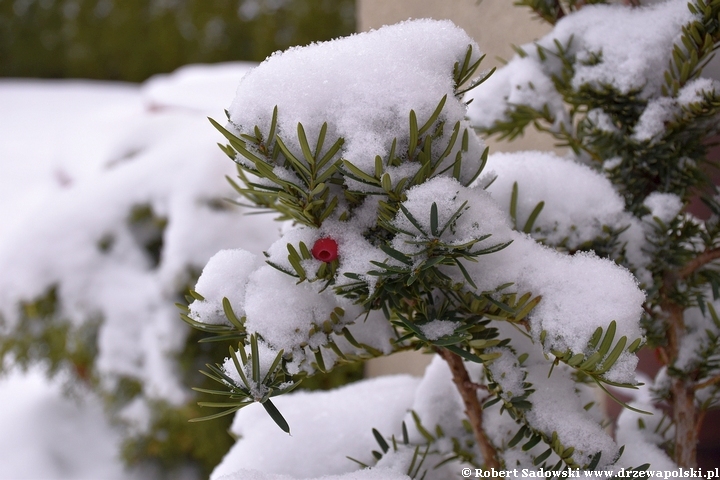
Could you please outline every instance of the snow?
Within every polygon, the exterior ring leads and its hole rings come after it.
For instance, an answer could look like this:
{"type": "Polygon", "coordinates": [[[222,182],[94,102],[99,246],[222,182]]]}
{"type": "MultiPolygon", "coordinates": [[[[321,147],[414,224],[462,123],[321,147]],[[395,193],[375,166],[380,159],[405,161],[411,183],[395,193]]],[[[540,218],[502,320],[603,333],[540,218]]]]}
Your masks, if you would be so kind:
{"type": "Polygon", "coordinates": [[[456,328],[460,326],[459,322],[455,322],[442,320],[434,320],[419,327],[427,339],[432,340],[436,340],[453,334],[456,328]]]}
{"type": "Polygon", "coordinates": [[[668,64],[673,44],[678,41],[681,28],[695,18],[688,9],[685,1],[672,0],[636,9],[612,5],[600,5],[582,9],[568,20],[559,23],[552,34],[541,39],[539,44],[548,49],[554,49],[553,41],[557,39],[563,46],[570,44],[570,52],[578,54],[580,62],[595,53],[601,53],[601,62],[596,65],[578,63],[572,82],[575,89],[584,84],[600,85],[605,84],[616,85],[623,93],[635,89],[643,89],[646,95],[659,91],[663,79],[656,73],[668,64]],[[642,37],[636,34],[642,30],[642,37]]]}
{"type": "MultiPolygon", "coordinates": [[[[0,144],[0,207],[4,213],[0,237],[1,292],[0,301],[3,335],[12,334],[17,317],[18,302],[32,300],[52,286],[58,285],[59,316],[77,326],[101,316],[96,367],[106,392],[111,392],[118,377],[129,376],[144,383],[144,392],[118,414],[137,433],[147,427],[149,399],[160,399],[175,403],[186,400],[189,388],[179,383],[174,359],[187,334],[174,305],[190,278],[190,270],[199,271],[219,249],[243,247],[256,255],[278,235],[279,227],[267,216],[244,216],[244,210],[221,200],[234,194],[223,177],[235,173],[232,163],[215,146],[220,138],[204,116],[223,117],[223,107],[248,68],[247,64],[188,67],[177,73],[152,79],[144,85],[83,81],[1,80],[0,85],[2,140],[0,144]],[[157,265],[141,245],[158,230],[151,221],[131,227],[129,220],[134,206],[149,205],[156,217],[168,219],[162,234],[163,249],[157,265]]],[[[100,399],[89,395],[79,406],[63,397],[59,384],[44,384],[36,371],[24,378],[15,373],[0,383],[3,398],[1,478],[136,478],[124,470],[117,456],[124,435],[104,420],[100,399]],[[46,434],[48,429],[62,436],[63,443],[46,434]]]]}
{"type": "MultiPolygon", "coordinates": [[[[233,166],[216,147],[217,135],[204,117],[213,98],[206,94],[193,103],[186,100],[195,91],[204,91],[203,78],[213,86],[235,84],[247,69],[247,64],[223,65],[219,77],[212,69],[186,68],[173,80],[172,75],[153,80],[144,86],[85,82],[2,82],[0,96],[16,113],[5,118],[9,141],[2,146],[2,157],[14,159],[1,165],[9,187],[0,194],[4,211],[10,212],[0,238],[0,261],[4,274],[0,279],[0,309],[6,320],[5,331],[11,331],[16,320],[16,303],[34,299],[57,285],[61,315],[77,325],[102,315],[103,321],[98,336],[99,351],[96,366],[110,388],[117,375],[138,378],[146,387],[145,395],[179,404],[187,397],[187,389],[179,384],[172,355],[183,345],[187,330],[178,324],[175,300],[190,278],[190,271],[199,270],[219,248],[246,246],[256,253],[277,231],[268,217],[242,217],[243,210],[221,200],[233,194],[223,177],[233,174],[233,166]],[[136,207],[143,207],[167,226],[158,232],[157,223],[133,224],[130,219],[136,207]],[[149,235],[159,235],[164,245],[156,266],[143,247],[149,235]],[[45,127],[41,141],[37,141],[37,112],[41,112],[45,127]]],[[[222,103],[215,97],[215,114],[222,115],[222,103]]],[[[213,93],[226,94],[228,89],[212,88],[213,93]]]]}
{"type": "MultiPolygon", "coordinates": [[[[228,323],[222,306],[223,298],[227,298],[232,305],[242,306],[241,301],[244,296],[248,278],[251,272],[259,263],[254,255],[244,250],[236,249],[232,250],[221,250],[210,259],[203,270],[208,271],[214,271],[215,275],[200,275],[194,290],[204,297],[204,300],[197,300],[190,304],[190,317],[196,320],[214,324],[228,323]]],[[[245,315],[244,309],[234,310],[235,315],[239,318],[245,315]]]]}
{"type": "Polygon", "coordinates": [[[488,371],[490,372],[494,381],[498,383],[502,390],[501,396],[506,400],[510,401],[513,397],[523,395],[524,391],[523,384],[526,378],[526,372],[521,366],[516,356],[510,349],[504,348],[490,349],[489,353],[499,353],[502,355],[487,366],[488,371]]]}
{"type": "MultiPolygon", "coordinates": [[[[706,356],[712,350],[713,342],[710,335],[717,337],[720,333],[720,327],[714,323],[709,311],[702,312],[698,307],[686,310],[684,317],[686,332],[681,341],[677,358],[673,365],[675,369],[684,372],[694,372],[703,364],[703,352],[706,356]]],[[[716,367],[707,369],[699,380],[710,378],[719,373],[720,368],[716,367]]],[[[714,301],[712,305],[716,312],[720,310],[720,302],[714,301]]],[[[697,396],[701,396],[702,389],[697,396]]],[[[711,292],[707,292],[709,297],[711,292]]]]}
{"type": "Polygon", "coordinates": [[[543,71],[542,66],[535,58],[530,57],[522,58],[516,57],[506,65],[492,74],[482,85],[476,88],[468,95],[472,100],[468,109],[468,114],[474,126],[488,129],[496,120],[507,120],[505,113],[508,105],[525,105],[541,111],[546,104],[556,116],[554,120],[558,127],[565,119],[562,98],[558,93],[548,75],[543,71]]]}
{"type": "Polygon", "coordinates": [[[633,391],[633,399],[629,404],[633,407],[651,413],[652,415],[643,414],[627,409],[623,409],[616,423],[616,437],[619,444],[626,446],[618,466],[623,467],[635,467],[649,462],[652,470],[677,470],[677,465],[672,461],[660,446],[674,436],[674,430],[669,419],[663,411],[653,405],[652,396],[652,379],[640,374],[639,379],[644,385],[633,391]],[[665,431],[664,435],[660,432],[665,431]]]}
{"type": "MultiPolygon", "coordinates": [[[[304,282],[298,285],[294,278],[267,265],[253,272],[250,278],[245,301],[245,308],[248,319],[246,325],[248,332],[257,332],[275,349],[293,353],[293,361],[299,369],[313,371],[312,367],[306,363],[303,351],[304,344],[318,349],[313,343],[326,344],[322,330],[317,334],[322,335],[323,340],[312,338],[313,326],[322,327],[323,323],[330,319],[330,315],[339,304],[338,300],[330,289],[320,293],[323,285],[319,282],[314,283],[304,282]]],[[[345,302],[345,306],[351,311],[343,318],[345,324],[354,321],[360,310],[349,302],[345,302]]],[[[308,357],[311,361],[314,357],[309,353],[308,357]]]]}
{"type": "Polygon", "coordinates": [[[571,445],[575,447],[573,458],[579,465],[586,465],[597,452],[602,452],[598,469],[612,464],[619,450],[618,446],[599,424],[588,417],[573,384],[569,379],[570,373],[562,369],[558,369],[548,378],[546,365],[528,366],[528,381],[533,384],[535,391],[528,399],[534,406],[527,414],[528,422],[535,428],[550,436],[556,431],[559,441],[565,446],[571,445]]]}
{"type": "MultiPolygon", "coordinates": [[[[678,101],[680,105],[686,106],[702,100],[704,94],[711,94],[720,90],[720,74],[704,70],[702,74],[709,73],[711,78],[697,78],[687,83],[678,93],[678,101]]],[[[717,61],[710,63],[718,63],[717,61]]]]}
{"type": "MultiPolygon", "coordinates": [[[[257,359],[253,359],[252,350],[250,345],[246,346],[244,350],[249,362],[243,365],[241,360],[242,356],[240,351],[235,352],[243,373],[249,384],[247,386],[253,398],[259,401],[268,393],[268,389],[261,383],[268,373],[272,373],[270,370],[279,352],[267,346],[264,342],[258,341],[257,345],[258,349],[257,359]],[[253,374],[252,365],[256,360],[259,367],[257,379],[253,374]]],[[[236,384],[241,386],[245,385],[232,358],[228,356],[223,364],[223,370],[236,384]]]]}
{"type": "MultiPolygon", "coordinates": [[[[413,259],[415,269],[429,257],[425,242],[467,249],[471,255],[503,244],[506,248],[465,261],[466,273],[476,285],[471,289],[460,269],[443,266],[443,273],[469,290],[493,294],[503,284],[507,291],[542,297],[527,319],[534,361],[523,371],[510,350],[503,351],[497,365],[488,368],[508,390],[507,395],[521,394],[526,373],[535,385],[528,417],[533,427],[549,436],[555,431],[563,443],[575,446],[575,461],[586,465],[597,451],[603,454],[602,466],[612,464],[619,447],[603,431],[594,415],[587,414],[568,371],[560,367],[550,380],[545,380],[554,350],[593,355],[588,342],[598,327],[606,329],[612,320],[617,323],[616,339],[623,336],[632,341],[643,336],[639,324],[644,296],[631,272],[591,253],[562,254],[513,229],[505,208],[497,203],[500,197],[509,203],[508,185],[521,181],[530,198],[519,209],[526,219],[541,195],[560,212],[552,212],[538,222],[540,232],[575,245],[595,238],[607,224],[619,230],[627,226],[622,201],[607,180],[592,170],[553,156],[530,153],[497,160],[497,170],[509,170],[499,185],[486,190],[487,176],[473,187],[448,175],[438,175],[405,191],[402,208],[392,221],[391,247],[413,259]],[[542,187],[545,182],[578,176],[572,191],[581,200],[567,207],[567,189],[542,187]],[[599,204],[607,205],[588,220],[583,214],[599,204]],[[552,404],[557,391],[564,397],[560,411],[552,404]]],[[[326,121],[329,138],[343,137],[345,142],[338,154],[373,176],[376,157],[385,157],[394,139],[399,139],[400,152],[407,150],[406,115],[413,108],[422,122],[437,105],[432,99],[448,94],[448,106],[440,115],[446,123],[462,122],[463,107],[452,95],[451,62],[461,58],[468,39],[445,22],[419,21],[405,23],[330,43],[290,50],[273,56],[243,78],[230,111],[230,128],[245,136],[270,130],[271,114],[277,105],[278,134],[299,159],[303,157],[295,132],[300,121],[311,141],[326,121]],[[414,72],[421,68],[414,90],[390,81],[379,82],[375,71],[414,72]],[[444,56],[431,49],[420,67],[407,52],[409,46],[425,45],[427,37],[444,46],[444,56]]],[[[368,272],[377,269],[377,262],[399,265],[370,240],[369,231],[377,226],[378,201],[372,200],[347,213],[348,221],[335,214],[316,227],[286,225],[279,239],[267,247],[267,265],[244,268],[233,283],[226,274],[223,262],[205,267],[200,282],[212,286],[228,280],[234,309],[245,313],[247,333],[257,333],[267,345],[266,363],[282,348],[288,372],[314,372],[314,352],[334,341],[339,349],[355,353],[338,333],[344,326],[375,344],[390,343],[392,330],[376,328],[384,319],[375,311],[364,321],[363,311],[316,277],[322,263],[309,258],[301,261],[306,274],[299,277],[288,253],[310,247],[321,238],[331,238],[339,245],[335,287],[357,281],[343,274],[356,274],[371,292],[376,286],[368,272]],[[339,306],[345,314],[332,319],[339,306]]],[[[273,400],[289,421],[292,433],[309,428],[308,421],[321,439],[333,438],[332,448],[355,449],[356,443],[346,443],[347,430],[330,432],[314,412],[321,408],[324,417],[342,409],[355,408],[349,422],[362,420],[355,403],[359,397],[372,412],[372,404],[403,412],[410,406],[432,432],[439,426],[436,460],[469,435],[462,424],[462,406],[445,364],[436,359],[415,391],[392,397],[393,384],[364,395],[370,381],[356,384],[330,394],[296,393],[273,400]],[[329,397],[335,398],[332,407],[324,405],[329,397]]],[[[303,477],[342,473],[349,467],[334,464],[336,457],[311,441],[302,442],[255,422],[272,422],[256,404],[237,412],[232,432],[241,438],[213,475],[217,477],[244,469],[303,477]],[[315,460],[319,454],[326,460],[320,470],[315,460]]],[[[624,354],[602,375],[608,380],[634,384],[635,355],[624,354]]],[[[420,327],[428,338],[437,339],[455,332],[456,323],[439,318],[420,327]]],[[[400,166],[387,169],[393,183],[417,169],[408,152],[400,166]]],[[[402,469],[409,453],[403,447],[377,464],[402,469]]],[[[403,414],[414,441],[423,441],[411,417],[403,414]]],[[[292,174],[284,165],[268,159],[278,177],[292,174]]],[[[433,475],[442,478],[460,463],[454,460],[433,475]]],[[[351,179],[340,177],[347,187],[373,191],[351,179]]],[[[336,361],[336,353],[320,349],[328,367],[336,361]]],[[[482,381],[481,366],[469,368],[477,383],[482,381]]],[[[388,420],[389,430],[397,432],[400,415],[388,420]]],[[[476,139],[469,142],[476,154],[483,145],[476,139]]],[[[213,322],[212,313],[198,320],[213,322]]],[[[235,366],[226,361],[226,369],[230,374],[235,366]]],[[[504,424],[500,437],[511,430],[504,424]]]]}
{"type": "Polygon", "coordinates": [[[145,104],[151,109],[184,109],[222,118],[218,114],[226,103],[235,93],[239,79],[248,71],[254,68],[257,64],[246,62],[235,62],[231,63],[205,64],[194,64],[181,67],[170,74],[162,74],[156,75],[146,81],[141,87],[141,92],[145,104]]]}
{"type": "Polygon", "coordinates": [[[678,93],[676,98],[664,97],[654,98],[649,101],[638,122],[634,128],[633,139],[642,141],[646,140],[650,141],[660,136],[665,129],[665,126],[681,119],[683,114],[683,109],[702,100],[704,95],[720,90],[720,82],[710,78],[698,78],[688,82],[678,93]]]}
{"type": "MultiPolygon", "coordinates": [[[[432,433],[439,424],[449,435],[458,436],[465,433],[462,424],[464,405],[453,382],[450,370],[447,364],[441,357],[434,355],[417,387],[411,407],[412,411],[416,412],[421,420],[423,427],[432,433]]],[[[404,418],[407,427],[410,441],[416,443],[422,443],[424,439],[419,432],[411,415],[407,413],[404,418]]],[[[473,370],[472,381],[481,381],[480,368],[468,364],[467,368],[473,370]]]]}
{"type": "Polygon", "coordinates": [[[550,152],[529,151],[510,153],[496,153],[489,156],[484,175],[496,177],[488,189],[494,199],[509,212],[513,187],[516,181],[518,186],[516,221],[518,226],[522,228],[539,202],[544,202],[543,209],[535,221],[532,233],[533,237],[542,239],[546,244],[555,245],[563,244],[569,249],[575,249],[581,244],[602,235],[604,225],[619,230],[629,225],[633,218],[624,211],[624,202],[607,179],[589,167],[558,156],[550,152]]]}
{"type": "MultiPolygon", "coordinates": [[[[312,478],[353,472],[353,475],[336,479],[367,478],[358,472],[359,465],[347,458],[349,456],[367,464],[373,464],[371,451],[379,448],[372,434],[372,428],[379,430],[383,435],[400,437],[402,418],[411,403],[418,380],[408,376],[388,376],[348,385],[332,392],[295,392],[272,400],[290,425],[291,435],[287,435],[278,428],[260,405],[252,405],[241,410],[236,414],[231,430],[239,439],[211,476],[211,480],[219,480],[240,470],[256,470],[268,474],[287,475],[291,478],[312,478]]],[[[405,478],[395,473],[388,478],[405,478]]],[[[368,476],[367,479],[385,478],[368,476]]]]}
{"type": "Polygon", "coordinates": [[[122,439],[120,434],[108,423],[98,398],[78,387],[73,398],[68,398],[63,392],[62,382],[58,379],[50,383],[41,368],[34,368],[27,372],[13,371],[0,379],[0,403],[3,407],[1,417],[2,431],[0,435],[0,479],[28,480],[62,478],[77,480],[90,480],[100,478],[111,480],[129,480],[149,478],[137,471],[129,471],[124,468],[119,457],[122,439]]]}
{"type": "MultiPolygon", "coordinates": [[[[407,200],[402,203],[422,228],[424,233],[419,232],[409,217],[399,212],[394,221],[394,226],[400,231],[414,233],[413,237],[433,236],[431,229],[431,213],[432,203],[436,205],[438,213],[438,229],[442,230],[444,226],[449,224],[454,214],[459,211],[464,213],[439,236],[447,243],[459,245],[487,234],[496,235],[488,241],[495,243],[505,241],[509,231],[509,223],[506,215],[498,209],[490,195],[481,189],[467,189],[453,178],[436,177],[407,191],[407,200]],[[465,213],[466,208],[461,206],[466,203],[470,211],[465,213]]],[[[411,247],[401,247],[411,236],[403,233],[395,237],[395,246],[411,253],[411,247]]]]}
{"type": "Polygon", "coordinates": [[[679,214],[683,206],[681,198],[674,194],[657,192],[653,192],[645,199],[643,203],[650,211],[650,215],[657,218],[666,225],[679,214]]]}
{"type": "MultiPolygon", "coordinates": [[[[598,238],[603,238],[606,228],[622,232],[618,237],[626,259],[641,284],[649,285],[653,280],[646,268],[650,259],[645,250],[647,227],[624,209],[624,202],[607,178],[589,167],[567,158],[562,158],[551,152],[526,151],[528,152],[498,153],[489,155],[484,175],[478,182],[478,186],[492,182],[487,189],[505,211],[509,213],[514,183],[517,183],[516,226],[521,230],[538,204],[543,201],[543,207],[533,224],[530,236],[546,245],[558,247],[572,251],[598,238]]],[[[612,168],[611,161],[607,161],[604,168],[612,168]]]]}
{"type": "MultiPolygon", "coordinates": [[[[534,335],[539,335],[541,329],[547,331],[548,338],[546,346],[557,350],[590,353],[585,346],[598,325],[605,330],[613,319],[617,322],[616,340],[625,335],[629,343],[644,336],[638,323],[645,295],[637,286],[637,281],[630,272],[608,261],[601,260],[593,254],[577,254],[571,257],[563,256],[551,251],[539,255],[521,276],[518,285],[520,289],[542,295],[543,299],[532,313],[534,335]]],[[[623,382],[634,383],[633,371],[638,358],[631,356],[620,358],[605,376],[623,382]]],[[[512,255],[512,249],[505,254],[512,255]]]]}
{"type": "Polygon", "coordinates": [[[632,138],[639,141],[650,140],[659,135],[665,130],[665,125],[673,119],[680,111],[674,99],[667,97],[651,99],[634,128],[634,132],[632,138]]]}
{"type": "MultiPolygon", "coordinates": [[[[529,316],[532,335],[538,342],[544,330],[546,340],[542,342],[547,352],[552,349],[590,354],[586,346],[597,327],[606,328],[614,319],[618,327],[616,337],[626,336],[629,342],[642,337],[639,321],[645,296],[638,288],[637,281],[629,271],[591,253],[579,253],[569,256],[540,245],[530,238],[511,229],[506,215],[488,192],[478,188],[465,188],[452,179],[437,177],[408,191],[404,206],[427,232],[429,228],[429,213],[434,202],[437,206],[439,225],[444,225],[453,213],[462,207],[467,210],[439,237],[448,244],[462,244],[474,238],[490,237],[472,247],[474,251],[511,241],[510,245],[497,252],[476,257],[476,262],[465,261],[465,266],[479,291],[493,292],[500,285],[513,284],[513,291],[541,296],[542,300],[529,316]]],[[[393,241],[393,248],[407,254],[416,254],[421,247],[411,242],[423,237],[404,215],[399,213],[395,221],[396,226],[413,234],[399,233],[393,241]]],[[[637,360],[634,356],[622,356],[605,377],[634,384],[633,373],[637,360]]],[[[447,271],[458,282],[464,282],[464,277],[457,271],[447,271]]]]}

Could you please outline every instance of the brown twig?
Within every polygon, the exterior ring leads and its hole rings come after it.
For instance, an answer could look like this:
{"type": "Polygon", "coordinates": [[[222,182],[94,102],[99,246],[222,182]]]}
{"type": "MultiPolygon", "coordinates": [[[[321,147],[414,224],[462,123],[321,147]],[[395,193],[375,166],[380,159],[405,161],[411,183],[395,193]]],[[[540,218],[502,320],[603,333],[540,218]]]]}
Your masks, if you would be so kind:
{"type": "Polygon", "coordinates": [[[692,275],[695,271],[714,260],[720,258],[720,248],[716,248],[712,249],[706,250],[689,262],[677,272],[677,277],[680,279],[684,279],[692,275]]]}
{"type": "Polygon", "coordinates": [[[461,357],[443,348],[438,348],[436,351],[449,365],[453,378],[453,380],[461,396],[465,407],[465,412],[472,427],[476,441],[484,459],[485,468],[489,469],[491,468],[500,469],[500,464],[497,451],[488,438],[483,428],[482,407],[477,395],[478,384],[472,382],[464,365],[461,357]]]}
{"type": "MultiPolygon", "coordinates": [[[[675,445],[674,460],[680,467],[693,468],[697,466],[696,448],[698,441],[698,435],[696,426],[697,420],[697,413],[695,407],[695,389],[690,379],[681,377],[672,377],[670,390],[671,396],[673,421],[675,425],[675,445]]],[[[685,327],[683,315],[684,311],[683,307],[673,302],[666,297],[661,306],[667,317],[667,331],[668,345],[664,347],[667,358],[671,361],[677,359],[681,340],[685,332],[685,327]]],[[[663,290],[667,291],[669,286],[667,277],[663,290]]]]}
{"type": "Polygon", "coordinates": [[[695,406],[695,394],[694,390],[687,380],[677,377],[672,379],[671,383],[673,418],[676,427],[675,434],[675,461],[679,466],[687,468],[693,468],[697,467],[697,447],[698,439],[697,418],[695,406]]]}
{"type": "MultiPolygon", "coordinates": [[[[699,438],[699,427],[702,423],[703,415],[697,411],[695,404],[695,392],[704,387],[720,382],[720,376],[695,384],[690,378],[682,377],[674,377],[671,381],[670,393],[672,408],[673,421],[675,425],[675,445],[674,460],[680,467],[693,468],[697,466],[697,445],[699,438]]],[[[684,319],[684,307],[671,300],[670,294],[677,286],[678,281],[685,280],[706,265],[715,260],[720,258],[720,248],[711,248],[703,251],[682,267],[675,271],[666,272],[660,292],[660,306],[666,321],[667,345],[660,349],[663,362],[667,365],[671,365],[678,357],[682,339],[686,334],[684,319]]]]}
{"type": "Polygon", "coordinates": [[[705,380],[702,382],[695,384],[694,389],[696,391],[720,382],[720,375],[718,375],[705,380]]]}

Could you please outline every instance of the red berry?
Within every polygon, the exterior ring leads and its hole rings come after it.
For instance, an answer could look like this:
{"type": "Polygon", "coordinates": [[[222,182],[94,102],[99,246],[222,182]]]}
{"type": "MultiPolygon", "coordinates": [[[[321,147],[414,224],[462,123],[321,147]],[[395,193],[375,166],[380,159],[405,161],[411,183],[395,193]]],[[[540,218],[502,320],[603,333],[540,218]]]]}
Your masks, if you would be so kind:
{"type": "Polygon", "coordinates": [[[338,244],[334,239],[327,237],[317,240],[314,245],[311,252],[314,258],[326,263],[329,263],[338,258],[338,244]]]}

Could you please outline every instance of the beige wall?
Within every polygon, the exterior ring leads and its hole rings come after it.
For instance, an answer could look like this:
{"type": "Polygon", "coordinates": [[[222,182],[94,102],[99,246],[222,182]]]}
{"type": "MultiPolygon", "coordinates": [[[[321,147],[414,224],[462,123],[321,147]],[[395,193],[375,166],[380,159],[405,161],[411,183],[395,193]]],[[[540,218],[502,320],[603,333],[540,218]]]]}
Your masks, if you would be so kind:
{"type": "MultiPolygon", "coordinates": [[[[357,7],[358,31],[364,31],[413,18],[449,19],[468,32],[478,43],[482,51],[488,55],[483,63],[484,69],[503,65],[499,58],[509,60],[513,55],[512,45],[520,45],[531,42],[539,38],[549,31],[549,26],[545,23],[533,18],[528,8],[512,7],[513,0],[358,0],[357,7]]],[[[409,373],[415,375],[421,375],[432,356],[416,353],[404,353],[372,360],[366,364],[366,376],[373,376],[392,373],[409,373]]],[[[547,137],[528,132],[526,136],[515,141],[511,144],[489,140],[490,151],[537,150],[553,150],[553,141],[547,137]]]]}
{"type": "Polygon", "coordinates": [[[519,45],[530,42],[544,35],[549,29],[545,23],[531,18],[530,9],[513,7],[513,0],[358,0],[358,31],[364,31],[413,18],[449,19],[462,28],[477,41],[481,48],[487,54],[486,67],[499,66],[496,56],[508,60],[514,54],[510,44],[519,45]]]}

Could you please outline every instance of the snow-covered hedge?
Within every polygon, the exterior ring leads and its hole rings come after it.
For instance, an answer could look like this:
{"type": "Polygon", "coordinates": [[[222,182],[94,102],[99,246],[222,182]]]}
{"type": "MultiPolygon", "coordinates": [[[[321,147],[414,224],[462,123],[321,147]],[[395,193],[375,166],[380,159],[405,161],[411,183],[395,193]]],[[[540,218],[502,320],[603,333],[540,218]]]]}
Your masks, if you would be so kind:
{"type": "MultiPolygon", "coordinates": [[[[6,365],[43,363],[54,371],[68,368],[107,398],[113,418],[127,424],[127,456],[133,460],[151,455],[152,443],[163,444],[162,429],[187,427],[186,418],[199,415],[187,409],[196,400],[187,385],[198,382],[197,370],[208,360],[179,318],[176,306],[210,257],[219,249],[240,246],[257,253],[278,235],[278,225],[266,216],[245,216],[245,210],[225,200],[234,193],[224,177],[236,171],[216,147],[216,138],[206,116],[222,115],[224,99],[233,95],[238,79],[253,65],[240,63],[211,66],[194,66],[152,79],[142,85],[80,81],[33,81],[5,80],[0,85],[3,108],[3,130],[0,201],[5,216],[0,234],[0,320],[0,358],[6,365]],[[190,347],[189,360],[182,364],[178,358],[190,347]]],[[[189,457],[205,455],[206,469],[219,460],[224,439],[216,433],[218,452],[190,452],[175,442],[170,451],[189,457]]]]}

